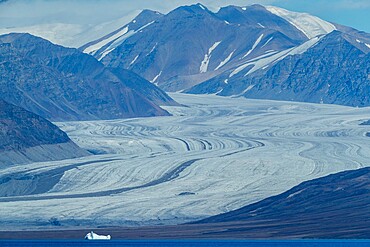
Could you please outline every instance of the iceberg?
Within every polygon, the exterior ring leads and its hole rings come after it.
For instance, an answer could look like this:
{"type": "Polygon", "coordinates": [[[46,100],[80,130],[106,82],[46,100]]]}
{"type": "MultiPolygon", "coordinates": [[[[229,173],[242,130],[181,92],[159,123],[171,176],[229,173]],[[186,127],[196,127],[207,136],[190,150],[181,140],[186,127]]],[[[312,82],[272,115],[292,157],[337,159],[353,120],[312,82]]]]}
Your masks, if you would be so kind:
{"type": "Polygon", "coordinates": [[[95,233],[92,231],[90,232],[87,234],[86,233],[85,239],[88,240],[110,240],[111,238],[111,236],[109,235],[99,235],[95,233]]]}

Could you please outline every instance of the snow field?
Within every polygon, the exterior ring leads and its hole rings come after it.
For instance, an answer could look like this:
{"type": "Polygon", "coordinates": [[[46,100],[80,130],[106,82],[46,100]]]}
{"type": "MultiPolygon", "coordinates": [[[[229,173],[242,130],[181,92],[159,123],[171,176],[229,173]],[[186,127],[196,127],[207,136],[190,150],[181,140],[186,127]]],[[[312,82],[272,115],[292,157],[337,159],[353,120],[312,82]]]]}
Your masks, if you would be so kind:
{"type": "Polygon", "coordinates": [[[302,13],[290,11],[280,8],[272,6],[266,6],[266,9],[272,13],[284,19],[290,23],[294,26],[310,39],[320,35],[327,34],[337,29],[333,24],[332,24],[317,17],[306,13],[302,13]]]}

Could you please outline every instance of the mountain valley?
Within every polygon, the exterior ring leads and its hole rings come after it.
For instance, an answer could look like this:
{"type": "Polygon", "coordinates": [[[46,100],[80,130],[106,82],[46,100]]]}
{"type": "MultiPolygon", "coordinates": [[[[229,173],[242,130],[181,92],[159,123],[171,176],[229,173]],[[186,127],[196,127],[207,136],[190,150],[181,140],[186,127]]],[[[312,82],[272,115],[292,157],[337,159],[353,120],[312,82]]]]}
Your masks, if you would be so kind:
{"type": "Polygon", "coordinates": [[[167,12],[145,9],[126,23],[127,16],[86,29],[75,23],[55,23],[0,29],[0,239],[19,230],[45,232],[51,230],[70,231],[73,236],[87,229],[111,230],[121,237],[174,238],[174,234],[186,238],[368,238],[370,213],[368,209],[370,152],[370,34],[305,13],[294,12],[278,7],[255,4],[248,6],[228,5],[215,10],[200,3],[175,8],[167,12]]]}

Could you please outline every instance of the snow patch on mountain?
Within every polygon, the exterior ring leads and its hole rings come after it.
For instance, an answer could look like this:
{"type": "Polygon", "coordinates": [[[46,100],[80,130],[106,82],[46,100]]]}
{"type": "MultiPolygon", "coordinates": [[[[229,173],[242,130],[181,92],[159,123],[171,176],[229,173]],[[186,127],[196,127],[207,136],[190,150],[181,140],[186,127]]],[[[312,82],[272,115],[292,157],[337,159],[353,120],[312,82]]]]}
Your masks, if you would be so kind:
{"type": "Polygon", "coordinates": [[[265,34],[261,34],[255,42],[252,47],[242,58],[244,58],[248,56],[257,46],[261,41],[264,35],[265,34]]]}
{"type": "Polygon", "coordinates": [[[245,64],[244,64],[238,67],[230,73],[229,78],[230,78],[237,74],[246,68],[250,65],[251,65],[251,63],[247,63],[245,64]]]}
{"type": "Polygon", "coordinates": [[[220,40],[219,42],[215,42],[209,49],[207,55],[206,53],[202,62],[201,61],[200,69],[200,73],[204,73],[207,72],[208,68],[208,66],[211,56],[211,54],[216,47],[222,42],[220,40]]]}
{"type": "Polygon", "coordinates": [[[103,52],[99,58],[97,59],[99,60],[103,59],[103,58],[115,49],[116,48],[113,48],[109,49],[103,52]]]}
{"type": "Polygon", "coordinates": [[[156,45],[157,47],[158,43],[156,43],[147,55],[147,56],[151,54],[156,48],[156,45]]]}
{"type": "Polygon", "coordinates": [[[130,30],[129,24],[120,31],[115,34],[110,36],[103,40],[97,43],[87,47],[82,51],[85,53],[89,53],[87,54],[95,55],[99,50],[101,54],[98,58],[98,60],[102,60],[102,59],[116,48],[125,41],[125,40],[138,32],[140,32],[147,27],[154,23],[154,21],[148,23],[136,30],[130,30]],[[100,51],[104,46],[108,46],[102,51],[100,51]]]}
{"type": "Polygon", "coordinates": [[[135,56],[135,58],[131,61],[130,65],[133,65],[136,61],[138,59],[139,55],[135,56]]]}
{"type": "Polygon", "coordinates": [[[370,49],[370,44],[368,44],[358,39],[356,39],[356,42],[360,44],[364,44],[366,47],[370,49]]]}
{"type": "Polygon", "coordinates": [[[99,60],[103,59],[104,57],[112,51],[125,41],[126,39],[130,37],[136,33],[136,31],[131,30],[129,31],[123,35],[119,37],[115,40],[114,40],[112,44],[107,47],[102,54],[98,59],[99,60]],[[102,55],[104,54],[104,56],[102,55]]]}
{"type": "Polygon", "coordinates": [[[229,61],[233,55],[235,51],[234,49],[234,51],[230,53],[228,57],[224,60],[220,62],[220,64],[214,69],[217,70],[223,66],[228,62],[229,62],[229,61]]]}
{"type": "Polygon", "coordinates": [[[316,37],[309,40],[304,43],[303,44],[291,49],[290,49],[291,51],[286,55],[293,55],[302,54],[306,52],[309,48],[311,48],[319,42],[324,36],[320,36],[322,37],[316,37]]]}
{"type": "Polygon", "coordinates": [[[125,28],[108,38],[98,43],[88,47],[82,51],[85,53],[92,54],[92,55],[96,53],[96,51],[97,51],[110,42],[115,40],[120,37],[124,35],[128,32],[129,28],[127,25],[125,28]]]}
{"type": "Polygon", "coordinates": [[[261,48],[265,47],[274,37],[270,37],[262,46],[261,48]]]}
{"type": "Polygon", "coordinates": [[[202,4],[198,4],[198,5],[201,9],[206,10],[206,9],[202,4]]]}
{"type": "Polygon", "coordinates": [[[252,68],[243,76],[246,76],[268,65],[275,62],[279,59],[280,59],[289,52],[289,50],[285,50],[281,52],[280,52],[268,57],[256,60],[253,62],[249,64],[254,66],[252,68]]]}
{"type": "Polygon", "coordinates": [[[152,83],[156,82],[157,79],[161,76],[162,72],[161,70],[159,73],[159,74],[154,77],[151,81],[152,83]]]}
{"type": "Polygon", "coordinates": [[[281,60],[290,55],[294,55],[301,54],[305,53],[308,49],[314,46],[321,38],[320,37],[316,37],[312,39],[311,39],[299,46],[285,50],[269,57],[264,58],[260,59],[253,63],[254,67],[248,71],[245,75],[246,76],[262,68],[262,69],[266,68],[271,64],[281,60]]]}
{"type": "Polygon", "coordinates": [[[290,55],[293,55],[302,54],[315,45],[323,36],[319,37],[316,37],[307,41],[301,45],[281,51],[282,52],[270,51],[270,52],[250,60],[238,67],[230,73],[229,78],[237,74],[245,69],[250,66],[254,66],[243,76],[246,76],[262,68],[263,69],[267,68],[270,64],[277,62],[290,55]]]}
{"type": "Polygon", "coordinates": [[[244,90],[239,94],[231,96],[234,97],[240,97],[241,96],[252,89],[254,89],[252,88],[256,85],[252,84],[253,85],[250,85],[244,90]]]}
{"type": "Polygon", "coordinates": [[[320,35],[326,34],[336,30],[336,27],[332,24],[319,18],[315,16],[310,15],[306,13],[301,13],[289,11],[284,9],[272,6],[266,6],[265,8],[270,12],[284,19],[290,23],[303,33],[310,39],[320,35]]]}
{"type": "Polygon", "coordinates": [[[243,64],[238,67],[230,73],[229,78],[232,77],[245,69],[250,66],[253,66],[253,72],[262,67],[274,61],[282,55],[280,54],[284,54],[288,52],[285,50],[283,51],[278,53],[273,51],[274,52],[267,53],[250,60],[243,64]]]}

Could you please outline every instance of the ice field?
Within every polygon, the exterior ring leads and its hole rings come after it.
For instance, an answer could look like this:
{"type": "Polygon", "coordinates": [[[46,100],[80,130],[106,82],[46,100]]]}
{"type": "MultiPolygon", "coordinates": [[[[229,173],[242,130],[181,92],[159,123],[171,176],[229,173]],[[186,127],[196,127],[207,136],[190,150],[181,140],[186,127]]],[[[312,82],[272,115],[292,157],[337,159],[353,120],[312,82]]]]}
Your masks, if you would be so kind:
{"type": "Polygon", "coordinates": [[[212,95],[190,95],[174,93],[172,97],[184,107],[165,107],[174,116],[101,121],[57,123],[78,145],[97,154],[83,158],[0,168],[0,228],[61,225],[66,226],[100,226],[166,224],[182,223],[233,210],[287,190],[301,182],[341,171],[370,166],[370,125],[358,125],[370,118],[370,108],[355,108],[332,105],[299,103],[224,97],[212,95]]]}

